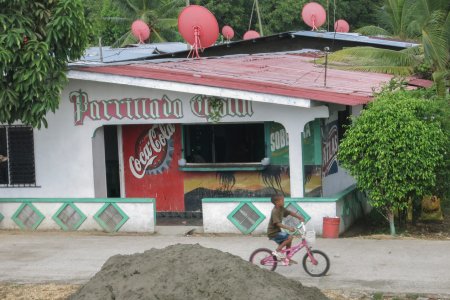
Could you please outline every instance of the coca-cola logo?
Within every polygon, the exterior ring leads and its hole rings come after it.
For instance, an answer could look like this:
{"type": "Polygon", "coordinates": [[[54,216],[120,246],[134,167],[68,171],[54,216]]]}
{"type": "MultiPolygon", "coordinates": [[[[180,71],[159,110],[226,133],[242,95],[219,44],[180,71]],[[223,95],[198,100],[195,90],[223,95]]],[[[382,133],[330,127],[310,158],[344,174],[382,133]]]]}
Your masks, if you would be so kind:
{"type": "Polygon", "coordinates": [[[132,175],[139,179],[142,178],[147,174],[154,174],[161,173],[166,169],[168,169],[170,163],[173,150],[173,142],[171,138],[175,131],[175,126],[171,124],[159,125],[153,125],[149,130],[145,130],[138,138],[135,145],[135,155],[129,157],[129,165],[132,175]]]}

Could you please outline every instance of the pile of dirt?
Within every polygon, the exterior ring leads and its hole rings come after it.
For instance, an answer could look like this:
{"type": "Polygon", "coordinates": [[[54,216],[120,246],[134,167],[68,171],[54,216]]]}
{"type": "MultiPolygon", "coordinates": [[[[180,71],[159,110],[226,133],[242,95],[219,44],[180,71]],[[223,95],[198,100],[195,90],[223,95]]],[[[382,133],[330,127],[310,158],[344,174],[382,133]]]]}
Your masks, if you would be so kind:
{"type": "Polygon", "coordinates": [[[129,300],[138,299],[184,299],[257,299],[262,300],[287,299],[328,299],[319,289],[311,287],[305,287],[298,282],[271,271],[264,270],[234,255],[198,245],[176,244],[163,249],[152,249],[144,252],[131,255],[117,255],[109,258],[98,273],[69,298],[73,300],[91,299],[125,299],[129,300]]]}

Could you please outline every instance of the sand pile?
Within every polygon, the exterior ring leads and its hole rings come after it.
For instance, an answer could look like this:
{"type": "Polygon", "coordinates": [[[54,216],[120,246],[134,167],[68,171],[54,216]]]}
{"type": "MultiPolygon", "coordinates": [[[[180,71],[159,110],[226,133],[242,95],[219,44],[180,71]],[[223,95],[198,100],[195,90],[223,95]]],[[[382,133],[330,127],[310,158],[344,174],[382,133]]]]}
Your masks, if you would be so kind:
{"type": "Polygon", "coordinates": [[[271,271],[264,270],[234,255],[198,245],[190,245],[178,244],[162,249],[152,249],[144,252],[131,255],[117,255],[108,259],[99,272],[73,295],[69,299],[75,300],[88,299],[100,299],[105,300],[110,299],[123,300],[146,299],[177,300],[202,299],[246,299],[270,300],[279,299],[328,299],[316,288],[304,287],[298,282],[271,271]]]}

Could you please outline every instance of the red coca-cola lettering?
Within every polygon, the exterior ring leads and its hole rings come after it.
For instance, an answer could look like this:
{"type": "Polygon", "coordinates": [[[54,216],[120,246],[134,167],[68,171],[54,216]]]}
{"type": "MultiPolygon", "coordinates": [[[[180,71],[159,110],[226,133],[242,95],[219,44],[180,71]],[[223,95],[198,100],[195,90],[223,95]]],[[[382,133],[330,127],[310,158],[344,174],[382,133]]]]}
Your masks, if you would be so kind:
{"type": "Polygon", "coordinates": [[[143,132],[136,142],[135,151],[135,156],[130,156],[129,161],[129,166],[132,174],[137,178],[143,178],[147,172],[157,168],[162,164],[167,157],[168,153],[168,143],[175,131],[175,126],[171,124],[159,125],[154,125],[147,131],[143,132]]]}

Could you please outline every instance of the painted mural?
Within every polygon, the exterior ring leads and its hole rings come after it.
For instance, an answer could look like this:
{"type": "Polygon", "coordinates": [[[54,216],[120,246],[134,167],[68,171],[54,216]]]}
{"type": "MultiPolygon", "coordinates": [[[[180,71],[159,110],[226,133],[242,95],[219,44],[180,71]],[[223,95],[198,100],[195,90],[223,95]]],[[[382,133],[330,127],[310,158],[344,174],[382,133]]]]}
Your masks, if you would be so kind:
{"type": "Polygon", "coordinates": [[[321,166],[322,162],[322,148],[321,139],[320,120],[316,120],[306,124],[302,136],[302,156],[304,168],[304,195],[307,197],[320,197],[322,194],[322,170],[321,166]]]}
{"type": "Polygon", "coordinates": [[[324,125],[323,135],[322,142],[323,140],[322,149],[322,171],[323,177],[333,174],[338,172],[338,163],[337,159],[338,145],[338,121],[336,120],[324,125]]]}
{"type": "MultiPolygon", "coordinates": [[[[187,171],[180,171],[178,161],[181,157],[181,126],[170,124],[158,124],[156,125],[128,125],[122,127],[123,153],[126,197],[151,197],[156,199],[156,211],[201,211],[201,199],[207,197],[265,197],[278,193],[282,193],[289,197],[290,192],[289,169],[287,164],[288,160],[287,154],[282,158],[274,159],[274,163],[259,171],[213,172],[187,171]]],[[[277,131],[275,127],[271,132],[274,142],[273,155],[277,150],[286,151],[281,149],[288,146],[286,142],[279,144],[275,136],[277,131]],[[279,145],[284,145],[280,149],[274,149],[279,145]]]]}
{"type": "Polygon", "coordinates": [[[181,130],[180,125],[168,124],[157,124],[155,125],[130,125],[122,127],[123,151],[124,170],[126,197],[148,197],[156,199],[156,207],[157,211],[185,211],[184,203],[183,182],[184,173],[178,169],[178,161],[181,156],[181,130]]]}
{"type": "Polygon", "coordinates": [[[282,125],[275,123],[269,123],[267,129],[266,135],[266,140],[270,141],[270,146],[268,153],[271,163],[261,171],[238,171],[234,172],[230,171],[210,172],[186,172],[184,179],[185,206],[187,210],[197,211],[201,209],[201,199],[207,197],[211,198],[216,197],[267,197],[279,192],[289,197],[290,193],[288,142],[287,133],[282,125]]]}

